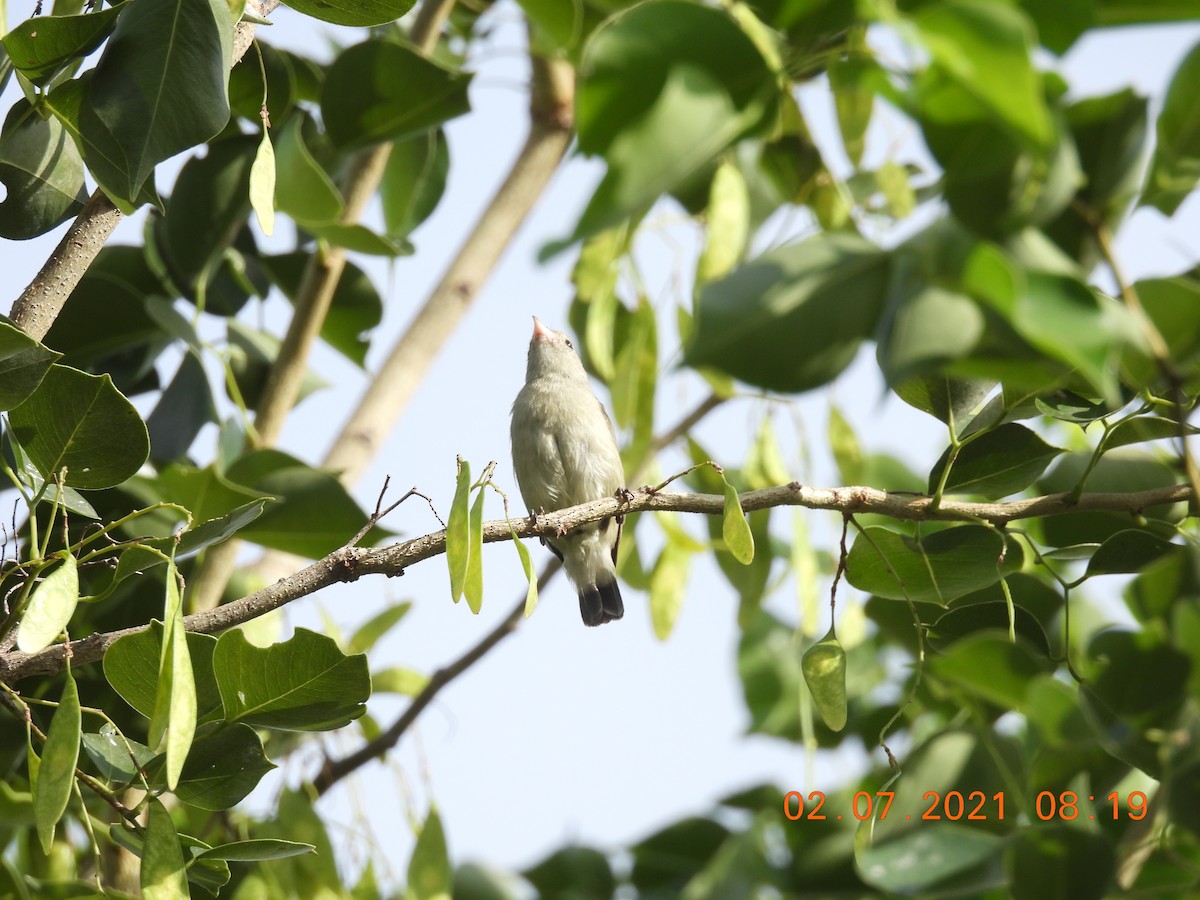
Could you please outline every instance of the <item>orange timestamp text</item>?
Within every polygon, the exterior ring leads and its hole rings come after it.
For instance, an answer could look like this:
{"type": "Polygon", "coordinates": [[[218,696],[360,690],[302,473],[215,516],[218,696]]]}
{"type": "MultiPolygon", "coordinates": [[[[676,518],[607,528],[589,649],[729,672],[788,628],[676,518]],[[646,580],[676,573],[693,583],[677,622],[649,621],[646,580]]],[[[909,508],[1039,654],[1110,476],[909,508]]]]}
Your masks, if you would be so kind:
{"type": "MultiPolygon", "coordinates": [[[[1087,807],[1082,806],[1085,798],[1073,791],[1054,792],[1046,790],[1038,793],[1034,799],[1033,812],[1041,821],[1110,818],[1114,821],[1123,817],[1135,821],[1145,818],[1148,808],[1147,795],[1141,791],[1132,791],[1125,795],[1115,791],[1098,798],[1094,795],[1086,795],[1087,807]]],[[[908,814],[903,818],[925,821],[1002,821],[1005,817],[1005,795],[1003,791],[988,795],[982,791],[963,792],[952,790],[947,792],[925,791],[922,801],[928,805],[920,815],[908,814]]],[[[827,808],[826,794],[820,791],[811,791],[806,795],[794,790],[784,794],[783,809],[785,817],[792,821],[818,821],[843,818],[842,813],[827,808]]],[[[861,821],[875,817],[881,821],[887,818],[896,792],[882,791],[858,791],[853,796],[847,816],[861,821]]]]}

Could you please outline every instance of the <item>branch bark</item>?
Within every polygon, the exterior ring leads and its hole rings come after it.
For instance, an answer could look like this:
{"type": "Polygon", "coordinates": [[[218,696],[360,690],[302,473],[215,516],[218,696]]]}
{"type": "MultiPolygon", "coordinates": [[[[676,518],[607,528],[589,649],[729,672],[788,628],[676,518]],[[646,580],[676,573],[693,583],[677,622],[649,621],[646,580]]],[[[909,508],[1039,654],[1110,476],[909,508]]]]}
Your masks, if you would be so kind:
{"type": "MultiPolygon", "coordinates": [[[[1138,515],[1148,508],[1193,500],[1190,486],[1181,484],[1134,492],[1084,494],[1073,502],[1066,492],[1006,502],[943,501],[935,510],[929,497],[893,493],[863,486],[820,488],[793,482],[738,495],[744,512],[782,506],[795,506],[850,514],[875,513],[902,520],[982,521],[1001,526],[1016,520],[1098,510],[1138,515]]],[[[365,575],[400,576],[407,567],[445,552],[445,529],[381,548],[343,547],[285,579],[224,606],[184,617],[186,630],[213,634],[237,626],[335,583],[352,582],[365,575]]],[[[493,520],[482,524],[484,543],[511,539],[513,531],[520,538],[547,536],[620,514],[651,510],[720,515],[724,512],[724,495],[651,491],[643,488],[627,501],[614,498],[598,500],[531,519],[493,520]]],[[[10,684],[29,676],[54,674],[64,668],[66,645],[58,644],[33,654],[11,651],[0,656],[0,680],[10,684]]],[[[118,638],[144,630],[144,625],[95,635],[70,643],[70,654],[74,666],[95,662],[118,638]]]]}
{"type": "MultiPolygon", "coordinates": [[[[97,188],[39,272],[14,303],[10,311],[10,317],[15,325],[39,341],[45,337],[63,306],[123,217],[104,192],[97,188]]],[[[252,43],[257,25],[249,22],[240,22],[235,32],[232,58],[235,65],[244,55],[252,43]]],[[[258,15],[266,17],[280,5],[280,0],[257,0],[258,15]]]]}

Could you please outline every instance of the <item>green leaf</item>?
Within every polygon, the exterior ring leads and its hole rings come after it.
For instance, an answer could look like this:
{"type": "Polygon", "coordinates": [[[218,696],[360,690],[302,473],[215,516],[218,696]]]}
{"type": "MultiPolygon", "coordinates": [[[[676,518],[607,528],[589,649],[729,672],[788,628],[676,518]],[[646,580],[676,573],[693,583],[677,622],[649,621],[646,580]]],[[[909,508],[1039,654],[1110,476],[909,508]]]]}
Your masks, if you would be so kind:
{"type": "Polygon", "coordinates": [[[340,193],[325,170],[316,162],[305,143],[303,126],[307,120],[303,115],[294,115],[274,135],[277,176],[274,195],[274,207],[304,224],[334,222],[341,216],[344,206],[340,193]]]}
{"type": "Polygon", "coordinates": [[[267,648],[259,648],[250,644],[239,630],[226,632],[218,641],[213,660],[214,673],[219,687],[226,719],[261,727],[300,731],[332,730],[353,721],[365,712],[365,703],[371,692],[366,655],[345,656],[331,638],[299,627],[291,639],[267,648]]]}
{"type": "Polygon", "coordinates": [[[95,765],[102,778],[120,784],[129,784],[139,777],[139,770],[143,770],[155,757],[154,752],[143,744],[122,737],[106,722],[98,733],[86,733],[82,735],[82,747],[95,765]]]}
{"type": "Polygon", "coordinates": [[[964,872],[1000,854],[1006,845],[1001,835],[982,830],[975,824],[923,823],[924,827],[909,829],[895,839],[868,846],[860,853],[856,853],[857,870],[864,881],[880,890],[896,893],[919,894],[946,879],[964,872]]]}
{"type": "Polygon", "coordinates": [[[865,74],[872,71],[873,62],[864,62],[856,55],[849,55],[843,59],[833,59],[828,69],[829,83],[833,93],[838,123],[847,156],[856,167],[860,165],[865,145],[865,140],[873,109],[874,93],[863,85],[865,74]]]}
{"type": "Polygon", "coordinates": [[[1094,746],[1100,739],[1100,732],[1083,705],[1077,687],[1067,685],[1048,674],[1034,678],[1029,684],[1021,711],[1049,747],[1086,749],[1094,746]]]}
{"type": "MultiPolygon", "coordinates": [[[[366,335],[378,326],[382,318],[383,303],[371,280],[362,269],[348,261],[335,287],[329,310],[321,326],[321,337],[325,342],[361,367],[365,364],[366,356],[370,343],[366,335]]],[[[311,258],[311,252],[298,251],[293,253],[265,256],[260,261],[275,283],[289,300],[294,303],[306,268],[311,258]]]]}
{"type": "Polygon", "coordinates": [[[125,9],[125,3],[119,3],[106,9],[97,9],[83,15],[70,15],[38,16],[21,22],[2,38],[3,44],[14,67],[31,82],[40,87],[45,87],[57,73],[74,60],[81,59],[97,48],[116,26],[117,18],[125,9]]]}
{"type": "Polygon", "coordinates": [[[1126,529],[1118,532],[1105,540],[1088,561],[1087,577],[1104,574],[1134,574],[1169,553],[1181,552],[1181,547],[1149,531],[1138,529],[1126,529]]]}
{"type": "MultiPolygon", "coordinates": [[[[311,558],[319,558],[343,545],[365,525],[368,518],[336,477],[326,471],[315,469],[287,454],[273,450],[260,450],[246,454],[228,468],[226,474],[230,481],[280,499],[239,531],[239,537],[260,545],[311,558]]],[[[368,545],[389,532],[376,526],[363,541],[368,545]]]]}
{"type": "MultiPolygon", "coordinates": [[[[941,615],[929,626],[928,635],[930,645],[939,651],[948,650],[953,643],[982,631],[1007,631],[1011,626],[1016,636],[1022,639],[1041,656],[1050,656],[1051,650],[1046,632],[1035,613],[1014,602],[1011,608],[1006,600],[974,602],[973,598],[957,605],[941,615]]],[[[1018,590],[1026,585],[1017,581],[1015,586],[1018,590]]],[[[1010,594],[1018,593],[1010,583],[1010,594]]],[[[1002,592],[998,584],[990,590],[1002,592]]],[[[1014,601],[1019,601],[1019,597],[1014,597],[1014,601]]]]}
{"type": "Polygon", "coordinates": [[[616,348],[614,377],[611,383],[612,406],[618,428],[631,429],[631,434],[622,451],[622,461],[627,472],[641,467],[653,441],[654,409],[658,371],[658,342],[657,325],[654,308],[647,299],[641,297],[635,312],[628,319],[628,325],[623,338],[616,348]]]}
{"type": "Polygon", "coordinates": [[[61,355],[36,341],[8,322],[0,321],[0,410],[8,410],[18,405],[36,389],[52,365],[61,355]]]}
{"type": "Polygon", "coordinates": [[[519,4],[531,27],[533,45],[539,53],[550,58],[577,45],[584,31],[584,6],[576,0],[519,0],[519,4]]]}
{"type": "Polygon", "coordinates": [[[450,162],[448,146],[443,131],[438,128],[393,144],[380,186],[380,195],[387,234],[394,239],[407,238],[435,209],[444,192],[450,162]]]}
{"type": "Polygon", "coordinates": [[[750,200],[745,179],[736,165],[725,160],[717,168],[711,181],[706,217],[707,226],[704,247],[697,264],[696,282],[698,286],[727,275],[741,259],[749,236],[750,222],[750,200]]]}
{"type": "Polygon", "coordinates": [[[83,161],[74,143],[69,140],[60,122],[53,118],[44,119],[24,100],[18,100],[10,110],[0,136],[0,182],[7,192],[0,204],[0,237],[12,240],[25,240],[41,235],[80,211],[86,199],[83,161]]]}
{"type": "Polygon", "coordinates": [[[165,737],[167,787],[172,790],[176,788],[194,736],[197,719],[197,690],[183,622],[182,599],[174,558],[167,564],[163,638],[159,663],[154,707],[149,728],[149,744],[156,748],[165,737]]]}
{"type": "Polygon", "coordinates": [[[363,653],[373,648],[376,643],[408,614],[412,606],[412,601],[405,601],[386,608],[365,622],[356,629],[347,643],[347,651],[352,654],[363,653]]]}
{"type": "MultiPolygon", "coordinates": [[[[984,433],[963,447],[954,461],[945,485],[945,493],[978,495],[988,499],[998,499],[1022,490],[1035,482],[1050,464],[1063,450],[1045,443],[1035,432],[1018,423],[1007,423],[992,431],[984,433]]],[[[931,494],[937,490],[953,449],[947,448],[930,472],[928,489],[931,494]]]]}
{"type": "Polygon", "coordinates": [[[215,136],[229,120],[227,89],[232,53],[233,21],[226,0],[140,0],[122,13],[91,78],[81,84],[82,94],[77,121],[84,159],[103,187],[117,198],[133,202],[159,162],[215,136]],[[97,152],[103,152],[105,159],[97,160],[97,152]]]}
{"type": "MultiPolygon", "coordinates": [[[[149,719],[154,713],[157,693],[157,677],[163,652],[163,625],[156,620],[152,620],[148,628],[120,638],[109,647],[103,659],[103,673],[115,691],[134,709],[149,719]]],[[[212,670],[212,659],[217,640],[210,635],[187,632],[188,654],[192,664],[193,679],[196,689],[196,705],[198,717],[204,718],[221,707],[221,699],[212,670]]]]}
{"type": "Polygon", "coordinates": [[[677,542],[669,541],[663,549],[650,575],[649,599],[652,624],[657,638],[664,641],[670,636],[685,598],[692,553],[677,542]]]}
{"type": "Polygon", "coordinates": [[[431,808],[419,835],[409,865],[407,875],[407,896],[413,900],[447,900],[450,896],[453,883],[453,872],[448,855],[444,830],[436,808],[431,808]]]}
{"type": "Polygon", "coordinates": [[[164,259],[173,281],[191,297],[195,297],[199,282],[210,280],[216,265],[231,246],[250,209],[250,182],[252,169],[255,164],[257,142],[249,135],[239,135],[233,138],[212,142],[203,157],[193,157],[187,161],[176,180],[163,219],[156,221],[157,247],[164,259]]]}
{"type": "Polygon", "coordinates": [[[594,234],[648,208],[660,195],[686,185],[737,139],[770,121],[780,100],[774,74],[747,34],[723,11],[682,0],[651,0],[610,19],[588,40],[581,63],[576,104],[576,123],[581,153],[604,156],[609,168],[574,230],[571,241],[594,234]]]}
{"type": "Polygon", "coordinates": [[[742,509],[736,489],[725,480],[724,493],[724,508],[722,520],[722,534],[726,548],[739,563],[747,566],[753,561],[755,552],[754,541],[750,526],[742,509]]]}
{"type": "MultiPolygon", "coordinates": [[[[263,753],[262,741],[253,728],[246,724],[221,722],[202,726],[198,731],[174,792],[180,801],[204,810],[218,811],[232,808],[249,794],[258,784],[264,775],[276,767],[263,753]]],[[[161,778],[162,756],[147,770],[152,778],[161,778]]]]}
{"type": "Polygon", "coordinates": [[[847,716],[846,670],[846,654],[832,626],[829,631],[820,641],[806,649],[801,661],[801,671],[819,713],[826,726],[835,731],[840,731],[846,726],[847,716]]]}
{"type": "Polygon", "coordinates": [[[312,844],[276,839],[252,839],[223,844],[215,846],[196,855],[195,859],[207,858],[231,861],[262,861],[280,859],[315,853],[316,849],[312,844]]]}
{"type": "Polygon", "coordinates": [[[868,527],[856,539],[847,559],[846,576],[850,584],[861,590],[890,599],[919,601],[934,602],[945,605],[956,598],[992,585],[1006,575],[1020,570],[1023,560],[1020,544],[1012,541],[1007,543],[995,529],[973,525],[961,525],[924,535],[919,540],[879,527],[868,527]]]}
{"type": "Polygon", "coordinates": [[[929,52],[934,63],[974,97],[988,107],[999,120],[1036,146],[1048,146],[1052,138],[1051,122],[1043,97],[1041,79],[1030,58],[1034,43],[1033,29],[1024,14],[1016,7],[977,0],[947,0],[940,3],[921,6],[910,20],[917,39],[929,52]]]}
{"type": "Polygon", "coordinates": [[[371,673],[373,694],[384,693],[394,693],[410,697],[414,697],[423,691],[429,684],[429,677],[422,673],[403,667],[394,667],[371,673]]]}
{"type": "Polygon", "coordinates": [[[254,156],[254,164],[250,168],[250,203],[258,220],[258,224],[268,238],[275,233],[275,145],[271,143],[271,139],[264,127],[263,138],[258,143],[258,151],[254,156]]]}
{"type": "Polygon", "coordinates": [[[1030,684],[1035,678],[1052,670],[1054,665],[1047,656],[1037,654],[1021,640],[1013,643],[1003,631],[983,631],[952,643],[945,652],[929,659],[930,672],[942,680],[983,699],[1011,710],[1022,710],[1030,684]]]}
{"type": "MultiPolygon", "coordinates": [[[[216,896],[230,880],[231,874],[227,863],[217,859],[201,860],[194,860],[183,869],[187,879],[190,884],[201,889],[211,896],[216,896]]],[[[109,827],[109,836],[114,843],[137,857],[144,859],[147,853],[147,839],[144,831],[137,832],[127,825],[114,824],[109,827]]],[[[190,855],[209,849],[209,845],[191,836],[176,834],[177,845],[190,855]]]]}
{"type": "Polygon", "coordinates": [[[113,385],[109,375],[93,376],[72,368],[54,364],[30,397],[9,412],[9,424],[15,437],[44,478],[51,479],[63,468],[67,469],[65,483],[70,486],[90,490],[115,486],[133,475],[148,457],[149,441],[145,426],[134,407],[113,385]]]}
{"type": "Polygon", "coordinates": [[[1014,834],[1007,852],[1011,896],[1017,900],[1098,900],[1109,895],[1113,888],[1112,879],[1116,866],[1113,844],[1104,834],[1066,824],[1052,824],[1023,829],[1014,834]]]}
{"type": "Polygon", "coordinates": [[[143,849],[140,884],[142,897],[146,900],[179,900],[190,896],[180,843],[170,814],[158,799],[150,799],[143,849]]]}
{"type": "Polygon", "coordinates": [[[747,383],[773,390],[797,393],[829,382],[852,361],[862,341],[874,335],[883,304],[889,255],[860,237],[827,234],[775,250],[736,269],[726,278],[704,287],[697,304],[696,333],[687,348],[685,361],[692,366],[714,366],[747,383]]]}
{"type": "Polygon", "coordinates": [[[35,820],[38,836],[43,852],[50,854],[56,826],[65,811],[75,783],[75,772],[81,741],[81,712],[77,684],[68,668],[61,698],[50,724],[35,777],[31,776],[35,820]]]}
{"type": "Polygon", "coordinates": [[[17,638],[18,650],[29,653],[36,652],[50,645],[60,636],[72,617],[79,598],[79,583],[77,562],[70,550],[62,550],[58,555],[64,560],[34,588],[27,607],[21,620],[17,638]]]}
{"type": "Polygon", "coordinates": [[[416,0],[289,0],[288,5],[299,12],[317,19],[339,25],[357,27],[382,25],[396,20],[405,15],[413,6],[416,0]]]}
{"type": "Polygon", "coordinates": [[[1150,205],[1171,216],[1196,185],[1200,175],[1200,112],[1194,100],[1200,88],[1200,44],[1197,44],[1183,60],[1173,77],[1157,122],[1157,139],[1154,157],[1143,195],[1143,203],[1150,205]]]}
{"type": "Polygon", "coordinates": [[[540,897],[585,898],[611,898],[617,886],[610,864],[604,854],[592,848],[576,846],[569,846],[555,852],[550,856],[522,873],[523,877],[534,886],[540,897]]]}
{"type": "Polygon", "coordinates": [[[528,585],[524,608],[524,617],[527,618],[531,616],[538,601],[538,578],[529,553],[523,542],[518,539],[514,533],[513,538],[517,551],[528,585]]]}
{"type": "Polygon", "coordinates": [[[374,232],[360,224],[347,224],[339,222],[330,223],[301,223],[304,230],[316,237],[330,244],[368,255],[394,257],[411,253],[411,245],[401,241],[395,241],[385,236],[374,232]]]}
{"type": "Polygon", "coordinates": [[[471,481],[469,463],[459,458],[456,488],[447,522],[446,535],[446,557],[449,568],[451,595],[453,602],[457,603],[463,594],[469,571],[472,546],[470,519],[468,507],[471,481]]]}
{"type": "Polygon", "coordinates": [[[412,47],[385,40],[368,40],[341,51],[328,70],[321,94],[322,119],[330,139],[341,149],[357,148],[388,140],[396,140],[421,134],[469,111],[468,88],[472,76],[448,68],[425,57],[412,47]]]}
{"type": "Polygon", "coordinates": [[[481,611],[483,595],[482,550],[482,530],[485,490],[481,487],[471,508],[469,519],[469,533],[470,547],[467,570],[463,590],[468,606],[475,615],[481,611]]]}

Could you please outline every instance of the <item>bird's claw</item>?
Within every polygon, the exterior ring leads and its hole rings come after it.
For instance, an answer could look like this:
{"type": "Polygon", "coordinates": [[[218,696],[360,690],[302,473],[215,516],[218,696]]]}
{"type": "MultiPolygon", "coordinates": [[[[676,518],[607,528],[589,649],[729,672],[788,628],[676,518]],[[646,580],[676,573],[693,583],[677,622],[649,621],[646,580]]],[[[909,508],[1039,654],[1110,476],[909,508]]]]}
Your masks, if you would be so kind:
{"type": "Polygon", "coordinates": [[[614,495],[619,501],[625,504],[631,503],[635,497],[635,493],[628,488],[623,486],[618,488],[614,495]]]}

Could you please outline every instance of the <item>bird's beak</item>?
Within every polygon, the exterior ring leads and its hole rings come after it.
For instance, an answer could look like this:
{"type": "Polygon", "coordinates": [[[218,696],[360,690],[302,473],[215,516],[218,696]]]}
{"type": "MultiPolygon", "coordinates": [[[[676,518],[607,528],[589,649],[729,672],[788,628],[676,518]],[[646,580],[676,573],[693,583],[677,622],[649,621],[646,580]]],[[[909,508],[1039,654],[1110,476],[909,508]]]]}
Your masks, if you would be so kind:
{"type": "Polygon", "coordinates": [[[550,338],[550,332],[535,315],[533,318],[534,327],[533,332],[533,340],[550,338]]]}

